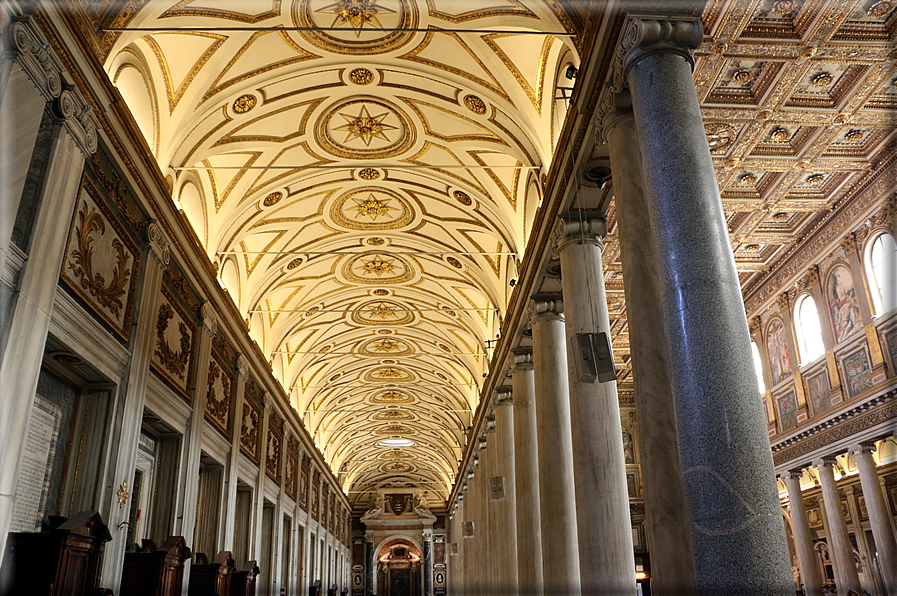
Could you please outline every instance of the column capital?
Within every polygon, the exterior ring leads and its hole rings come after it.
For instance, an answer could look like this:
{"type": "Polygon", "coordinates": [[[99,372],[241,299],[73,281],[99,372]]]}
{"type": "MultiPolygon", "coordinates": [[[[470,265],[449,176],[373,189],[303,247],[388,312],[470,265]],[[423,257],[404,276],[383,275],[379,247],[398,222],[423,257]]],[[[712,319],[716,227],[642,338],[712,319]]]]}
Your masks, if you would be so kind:
{"type": "Polygon", "coordinates": [[[262,402],[263,400],[264,410],[265,414],[269,414],[274,408],[274,400],[273,396],[270,392],[266,391],[263,395],[262,402]]]}
{"type": "Polygon", "coordinates": [[[156,258],[163,267],[167,267],[170,261],[170,245],[161,228],[157,223],[152,222],[147,225],[146,231],[147,239],[149,243],[150,255],[156,258]]]}
{"type": "Polygon", "coordinates": [[[858,444],[853,444],[848,447],[848,452],[854,456],[859,455],[863,453],[870,453],[874,452],[878,449],[875,444],[865,443],[858,444]]]}
{"type": "Polygon", "coordinates": [[[530,351],[523,352],[514,354],[510,368],[512,374],[518,370],[529,370],[533,369],[532,352],[530,351]]]}
{"type": "Polygon", "coordinates": [[[242,354],[238,354],[236,363],[238,376],[245,381],[248,379],[249,371],[249,360],[242,354]]]}
{"type": "Polygon", "coordinates": [[[98,145],[97,131],[98,123],[92,108],[77,89],[64,89],[54,103],[56,114],[64,119],[63,126],[69,133],[83,154],[88,157],[96,152],[98,145]]]}
{"type": "Polygon", "coordinates": [[[42,95],[46,101],[51,101],[60,96],[63,89],[63,66],[61,61],[46,42],[42,33],[33,22],[27,19],[17,19],[12,23],[10,35],[14,49],[16,61],[42,95]]]}
{"type": "Polygon", "coordinates": [[[507,389],[502,389],[496,392],[496,406],[507,406],[513,404],[513,394],[511,390],[507,389]]]}
{"type": "Polygon", "coordinates": [[[646,57],[658,53],[672,53],[683,56],[694,69],[693,51],[699,47],[703,37],[703,28],[700,20],[693,18],[657,18],[629,15],[614,59],[618,62],[614,66],[614,85],[618,84],[617,75],[621,77],[619,84],[622,89],[629,70],[646,57]]]}
{"type": "Polygon", "coordinates": [[[218,323],[218,319],[213,306],[208,300],[201,305],[201,312],[202,326],[204,330],[208,331],[210,335],[215,336],[217,332],[218,323]]]}
{"type": "Polygon", "coordinates": [[[605,218],[595,218],[583,220],[572,218],[559,218],[554,227],[552,237],[554,248],[559,253],[572,245],[592,244],[603,250],[603,240],[607,233],[607,223],[605,218]]]}
{"type": "MultiPolygon", "coordinates": [[[[486,423],[485,434],[494,434],[496,431],[496,424],[495,417],[494,413],[491,413],[486,416],[486,423]]],[[[485,441],[486,439],[482,437],[481,441],[485,441]]],[[[485,445],[482,447],[485,448],[485,445]]]]}
{"type": "Polygon", "coordinates": [[[784,472],[779,475],[782,480],[785,481],[796,479],[799,487],[799,481],[802,475],[802,469],[798,469],[796,470],[789,470],[784,472]]]}
{"type": "Polygon", "coordinates": [[[608,135],[617,125],[627,120],[634,118],[630,93],[628,89],[615,90],[612,84],[608,83],[602,91],[601,97],[599,101],[599,117],[597,120],[597,126],[601,137],[608,142],[608,135]]]}
{"type": "Polygon", "coordinates": [[[531,324],[537,320],[563,320],[563,301],[559,299],[555,300],[543,300],[533,299],[530,303],[528,310],[529,318],[531,324]]]}
{"type": "Polygon", "coordinates": [[[426,541],[432,541],[433,539],[433,531],[430,527],[426,529],[422,530],[422,536],[425,542],[426,541]]]}
{"type": "Polygon", "coordinates": [[[364,537],[364,541],[367,542],[373,543],[375,541],[375,537],[373,533],[365,533],[364,537]]]}
{"type": "Polygon", "coordinates": [[[825,456],[813,460],[812,465],[818,469],[828,468],[832,469],[837,466],[837,461],[835,457],[829,456],[825,456]]]}

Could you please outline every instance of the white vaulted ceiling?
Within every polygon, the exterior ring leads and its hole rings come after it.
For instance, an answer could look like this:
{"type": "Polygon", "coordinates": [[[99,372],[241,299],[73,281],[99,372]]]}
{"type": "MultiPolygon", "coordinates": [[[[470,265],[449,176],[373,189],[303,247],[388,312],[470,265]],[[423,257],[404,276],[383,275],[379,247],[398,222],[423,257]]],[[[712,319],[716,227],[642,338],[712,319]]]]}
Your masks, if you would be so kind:
{"type": "Polygon", "coordinates": [[[114,25],[127,27],[106,53],[105,69],[124,97],[183,210],[226,287],[322,452],[353,502],[367,503],[366,491],[407,482],[446,497],[452,485],[482,381],[541,192],[541,180],[551,161],[553,144],[563,121],[565,102],[555,100],[555,85],[569,65],[579,65],[568,16],[540,0],[292,0],[185,1],[133,3],[114,25]],[[398,449],[378,444],[388,438],[410,439],[415,445],[398,449]]]}

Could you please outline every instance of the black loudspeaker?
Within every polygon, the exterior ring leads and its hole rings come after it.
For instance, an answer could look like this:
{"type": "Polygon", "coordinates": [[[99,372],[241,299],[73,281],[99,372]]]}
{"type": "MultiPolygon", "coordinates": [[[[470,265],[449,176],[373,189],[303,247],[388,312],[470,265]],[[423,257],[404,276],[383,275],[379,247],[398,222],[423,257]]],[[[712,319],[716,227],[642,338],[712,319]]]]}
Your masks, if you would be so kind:
{"type": "Polygon", "coordinates": [[[505,492],[505,479],[501,476],[493,476],[489,478],[491,494],[491,501],[498,501],[505,500],[506,497],[505,492]]]}
{"type": "Polygon", "coordinates": [[[571,340],[574,357],[574,363],[578,382],[592,383],[597,379],[601,382],[608,382],[616,379],[616,374],[611,347],[606,332],[598,333],[578,333],[571,340]]]}
{"type": "Polygon", "coordinates": [[[474,537],[474,522],[470,521],[462,522],[463,538],[470,538],[474,537]]]}

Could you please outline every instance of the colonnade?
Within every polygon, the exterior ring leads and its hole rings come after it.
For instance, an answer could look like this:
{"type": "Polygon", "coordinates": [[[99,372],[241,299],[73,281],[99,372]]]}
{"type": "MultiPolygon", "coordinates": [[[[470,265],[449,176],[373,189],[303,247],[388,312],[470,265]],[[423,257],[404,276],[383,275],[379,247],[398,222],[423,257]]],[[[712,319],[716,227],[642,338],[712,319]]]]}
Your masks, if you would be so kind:
{"type": "MultiPolygon", "coordinates": [[[[879,567],[887,594],[897,594],[897,543],[894,524],[883,493],[884,479],[879,476],[872,455],[875,449],[874,443],[867,442],[849,446],[848,452],[855,460],[871,529],[878,557],[879,567]]],[[[833,454],[813,460],[812,466],[817,472],[822,493],[823,517],[825,521],[826,541],[839,594],[852,590],[859,594],[863,592],[854,556],[854,548],[849,536],[846,519],[841,504],[841,493],[836,484],[834,473],[839,464],[833,454]]],[[[814,540],[802,494],[800,480],[805,468],[799,466],[780,475],[786,486],[796,555],[806,596],[822,596],[824,576],[814,548],[814,540]]]]}
{"type": "MultiPolygon", "coordinates": [[[[648,425],[641,446],[654,588],[660,593],[710,593],[790,594],[793,586],[764,413],[757,393],[746,317],[715,174],[691,74],[694,50],[703,39],[699,20],[642,18],[629,16],[624,26],[609,84],[603,88],[598,124],[609,146],[623,260],[639,418],[648,425]]],[[[454,516],[462,519],[454,572],[454,587],[466,593],[634,594],[636,581],[619,409],[615,382],[583,382],[577,369],[576,334],[610,334],[602,261],[604,218],[562,214],[555,227],[554,249],[561,262],[563,296],[534,296],[530,308],[533,352],[516,354],[510,364],[513,408],[496,407],[495,434],[486,433],[476,439],[474,463],[466,472],[454,516]],[[492,466],[514,441],[514,497],[486,493],[501,468],[492,466]],[[493,563],[513,558],[518,562],[516,583],[500,584],[493,563]],[[498,512],[512,507],[517,532],[507,532],[498,512]]]]}

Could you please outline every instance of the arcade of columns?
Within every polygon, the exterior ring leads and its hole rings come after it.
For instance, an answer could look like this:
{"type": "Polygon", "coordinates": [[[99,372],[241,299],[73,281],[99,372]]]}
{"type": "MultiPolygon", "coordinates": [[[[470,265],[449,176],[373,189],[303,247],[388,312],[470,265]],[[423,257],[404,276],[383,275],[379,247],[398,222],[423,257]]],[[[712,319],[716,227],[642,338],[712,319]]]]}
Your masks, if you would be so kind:
{"type": "MultiPolygon", "coordinates": [[[[794,594],[794,586],[762,402],[758,400],[748,327],[714,171],[692,79],[692,52],[701,41],[700,21],[629,17],[616,54],[616,65],[600,100],[603,114],[599,128],[609,146],[623,264],[638,418],[653,584],[658,594],[699,593],[794,594]]],[[[534,296],[529,309],[533,351],[517,352],[509,366],[511,385],[498,391],[481,435],[471,438],[471,452],[449,505],[451,534],[450,589],[456,593],[494,593],[633,594],[635,569],[615,383],[579,382],[570,341],[578,332],[610,332],[601,263],[606,221],[593,218],[561,217],[555,228],[553,247],[561,262],[563,296],[534,296]]],[[[868,443],[852,446],[888,593],[897,595],[897,551],[894,528],[871,454],[874,447],[868,443]]],[[[821,480],[838,593],[862,592],[829,458],[813,461],[821,480]]],[[[801,572],[808,595],[822,594],[821,579],[800,491],[800,470],[783,474],[790,498],[795,547],[801,572]]]]}

